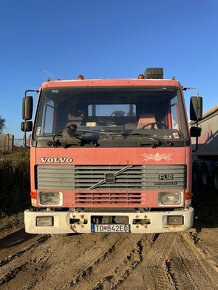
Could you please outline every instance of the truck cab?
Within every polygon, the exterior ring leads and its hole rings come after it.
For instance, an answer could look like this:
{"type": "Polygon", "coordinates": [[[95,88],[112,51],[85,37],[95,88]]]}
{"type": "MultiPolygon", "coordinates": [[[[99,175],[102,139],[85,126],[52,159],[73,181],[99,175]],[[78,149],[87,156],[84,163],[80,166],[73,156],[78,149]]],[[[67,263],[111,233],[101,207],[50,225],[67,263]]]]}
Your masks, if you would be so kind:
{"type": "MultiPolygon", "coordinates": [[[[25,230],[30,233],[86,233],[109,232],[152,233],[183,231],[188,229],[192,226],[193,218],[193,209],[191,205],[191,144],[182,86],[176,79],[163,79],[162,69],[149,69],[143,76],[136,79],[113,79],[87,80],[83,78],[65,81],[61,80],[45,82],[39,90],[39,98],[32,132],[30,154],[31,184],[31,196],[32,208],[25,211],[25,230]]],[[[28,107],[29,97],[25,96],[22,129],[26,131],[33,127],[28,107]]]]}

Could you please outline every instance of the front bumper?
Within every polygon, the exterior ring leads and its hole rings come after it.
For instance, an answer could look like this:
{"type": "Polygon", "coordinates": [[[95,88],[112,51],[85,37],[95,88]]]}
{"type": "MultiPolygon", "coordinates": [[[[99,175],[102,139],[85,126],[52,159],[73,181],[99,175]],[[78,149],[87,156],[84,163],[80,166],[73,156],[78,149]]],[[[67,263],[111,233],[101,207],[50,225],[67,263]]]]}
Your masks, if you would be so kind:
{"type": "Polygon", "coordinates": [[[56,234],[79,233],[91,233],[93,216],[101,216],[106,217],[110,216],[123,217],[128,217],[128,223],[130,226],[130,233],[153,233],[176,232],[187,230],[192,227],[193,223],[194,209],[191,207],[187,209],[180,209],[173,211],[158,211],[142,212],[138,211],[126,212],[110,212],[109,210],[106,212],[95,211],[91,212],[81,211],[37,211],[25,210],[24,215],[25,230],[27,233],[40,234],[56,234]],[[180,216],[184,223],[180,225],[169,225],[168,223],[169,217],[173,218],[175,216],[180,216]],[[39,225],[37,221],[40,217],[49,217],[52,221],[52,225],[39,225]]]}

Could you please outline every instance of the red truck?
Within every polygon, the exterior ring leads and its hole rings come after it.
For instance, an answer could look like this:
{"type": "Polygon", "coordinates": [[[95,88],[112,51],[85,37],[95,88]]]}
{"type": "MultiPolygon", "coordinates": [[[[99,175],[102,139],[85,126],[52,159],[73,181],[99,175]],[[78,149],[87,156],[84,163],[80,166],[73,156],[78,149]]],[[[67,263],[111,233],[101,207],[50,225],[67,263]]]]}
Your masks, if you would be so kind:
{"type": "MultiPolygon", "coordinates": [[[[163,68],[150,68],[134,79],[96,79],[88,80],[81,76],[76,80],[65,80],[47,81],[41,85],[34,123],[32,122],[33,98],[27,94],[33,90],[26,90],[23,102],[23,117],[22,128],[24,132],[32,131],[30,154],[31,188],[30,192],[32,208],[25,211],[25,229],[27,233],[50,234],[114,232],[147,233],[154,233],[184,231],[192,227],[193,219],[191,180],[191,138],[188,125],[182,86],[174,77],[169,80],[163,78],[163,68]]],[[[191,97],[190,115],[192,120],[199,120],[202,114],[201,97],[191,97]]],[[[200,130],[196,126],[191,128],[191,136],[200,136],[200,130]]]]}

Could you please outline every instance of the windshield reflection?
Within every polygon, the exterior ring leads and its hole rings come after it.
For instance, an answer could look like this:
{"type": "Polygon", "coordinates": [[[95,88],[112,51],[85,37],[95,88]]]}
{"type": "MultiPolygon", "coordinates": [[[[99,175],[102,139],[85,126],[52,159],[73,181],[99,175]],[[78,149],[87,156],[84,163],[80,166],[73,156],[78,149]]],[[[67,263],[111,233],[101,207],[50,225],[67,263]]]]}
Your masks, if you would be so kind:
{"type": "Polygon", "coordinates": [[[127,89],[90,90],[84,89],[79,91],[74,88],[67,88],[63,89],[46,89],[42,92],[37,113],[37,121],[35,125],[34,138],[50,137],[54,139],[58,136],[63,139],[78,138],[87,138],[87,136],[95,136],[95,139],[108,138],[113,135],[128,140],[127,136],[133,136],[136,138],[140,136],[149,136],[153,138],[166,139],[180,139],[183,134],[184,127],[180,122],[181,118],[181,114],[184,114],[179,105],[179,98],[177,89],[173,88],[156,88],[131,90],[127,89]]]}

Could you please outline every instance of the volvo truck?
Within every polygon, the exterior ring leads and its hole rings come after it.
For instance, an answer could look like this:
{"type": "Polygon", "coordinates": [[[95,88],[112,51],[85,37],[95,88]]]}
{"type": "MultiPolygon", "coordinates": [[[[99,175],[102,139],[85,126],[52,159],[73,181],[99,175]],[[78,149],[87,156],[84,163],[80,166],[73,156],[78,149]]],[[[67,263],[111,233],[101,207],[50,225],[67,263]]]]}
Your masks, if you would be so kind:
{"type": "MultiPolygon", "coordinates": [[[[38,100],[34,121],[32,121],[33,97],[29,95],[35,90],[27,90],[24,97],[22,114],[23,118],[22,129],[25,133],[32,131],[30,143],[30,158],[31,186],[30,193],[32,207],[24,212],[25,232],[39,234],[98,233],[106,232],[145,233],[155,233],[184,231],[192,227],[194,210],[191,205],[192,193],[192,159],[191,136],[200,136],[199,128],[195,125],[189,130],[187,113],[183,94],[184,88],[175,78],[169,79],[163,79],[163,68],[150,68],[136,78],[126,79],[87,79],[81,75],[76,80],[48,80],[37,90],[38,100]]],[[[201,97],[196,96],[191,98],[190,107],[190,118],[195,121],[200,120],[202,111],[201,104],[201,97]]]]}

